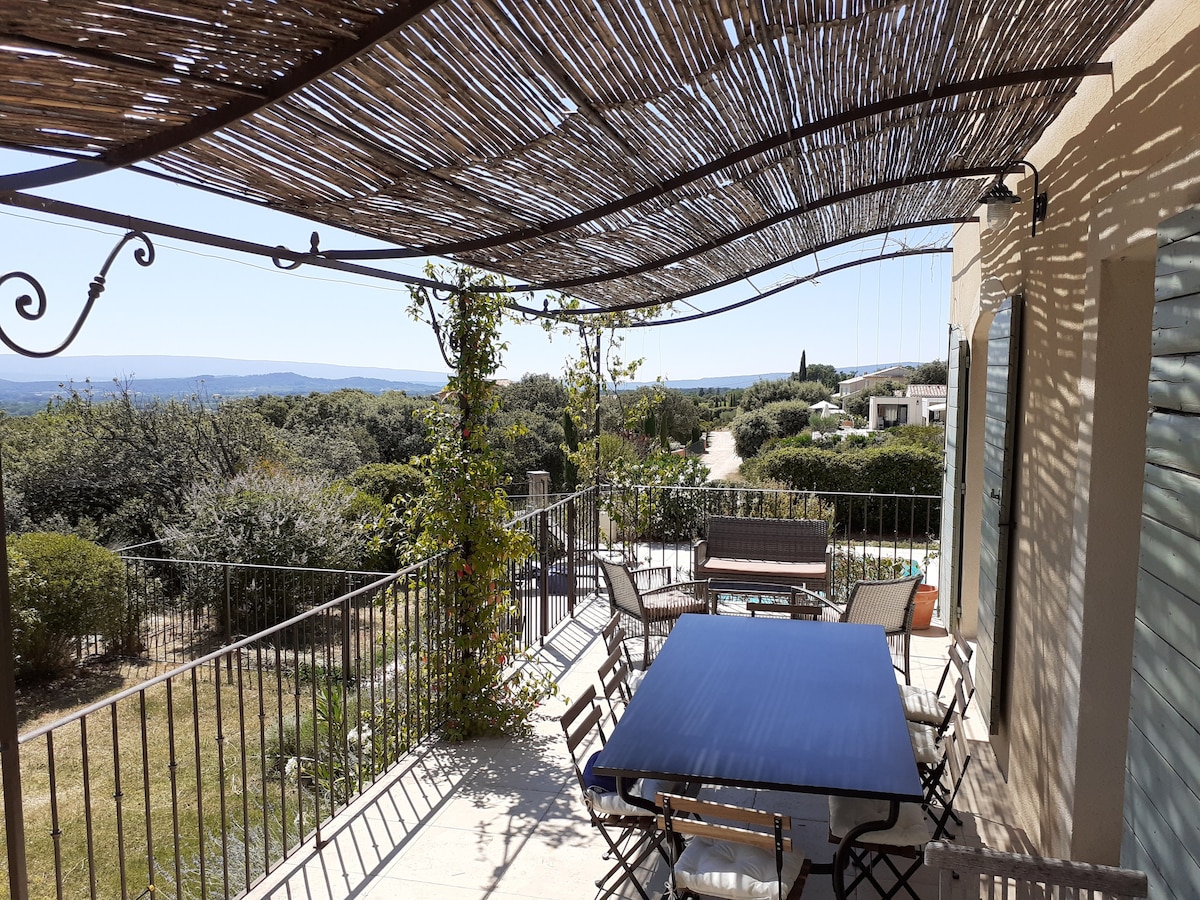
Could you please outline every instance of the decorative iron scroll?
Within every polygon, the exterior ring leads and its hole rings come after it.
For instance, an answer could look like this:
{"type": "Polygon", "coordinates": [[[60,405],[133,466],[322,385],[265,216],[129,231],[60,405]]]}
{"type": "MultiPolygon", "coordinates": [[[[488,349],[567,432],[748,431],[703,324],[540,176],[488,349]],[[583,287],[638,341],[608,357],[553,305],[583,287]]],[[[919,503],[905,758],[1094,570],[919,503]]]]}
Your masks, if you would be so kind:
{"type": "MultiPolygon", "coordinates": [[[[289,271],[299,268],[307,260],[320,255],[319,241],[319,232],[313,231],[310,237],[310,248],[307,254],[301,254],[286,263],[280,255],[272,256],[272,262],[278,268],[289,271]]],[[[290,253],[289,249],[282,245],[277,245],[276,250],[290,253]]]]}
{"type": "MultiPolygon", "coordinates": [[[[99,272],[90,283],[86,302],[74,325],[65,339],[55,349],[44,351],[34,351],[17,344],[0,325],[0,339],[8,348],[21,355],[33,358],[46,358],[59,354],[74,341],[90,313],[95,302],[104,291],[108,272],[122,248],[132,240],[140,240],[145,246],[134,250],[134,259],[140,266],[147,267],[153,263],[155,256],[155,249],[148,237],[140,231],[132,230],[124,235],[108,256],[99,272]]],[[[0,287],[11,280],[23,281],[30,285],[36,295],[36,300],[28,293],[17,296],[15,300],[16,312],[27,321],[37,321],[43,317],[47,308],[47,298],[44,288],[36,279],[24,272],[14,271],[0,276],[0,287]]]]}

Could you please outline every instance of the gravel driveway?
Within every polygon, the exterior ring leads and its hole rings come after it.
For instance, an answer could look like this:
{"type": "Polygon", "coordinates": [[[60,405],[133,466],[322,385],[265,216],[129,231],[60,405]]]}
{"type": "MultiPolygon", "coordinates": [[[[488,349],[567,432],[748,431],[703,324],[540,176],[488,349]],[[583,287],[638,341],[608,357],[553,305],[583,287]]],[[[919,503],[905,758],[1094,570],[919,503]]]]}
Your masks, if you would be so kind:
{"type": "Polygon", "coordinates": [[[710,470],[709,480],[740,480],[739,472],[742,460],[736,453],[733,436],[730,431],[713,431],[709,433],[707,452],[700,459],[710,470]]]}

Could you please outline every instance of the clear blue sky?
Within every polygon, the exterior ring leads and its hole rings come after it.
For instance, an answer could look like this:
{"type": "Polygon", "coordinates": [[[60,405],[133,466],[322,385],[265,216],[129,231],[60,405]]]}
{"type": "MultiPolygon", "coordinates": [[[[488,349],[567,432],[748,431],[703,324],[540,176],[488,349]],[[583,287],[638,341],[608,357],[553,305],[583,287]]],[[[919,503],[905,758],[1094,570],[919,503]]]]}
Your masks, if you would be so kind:
{"type": "MultiPolygon", "coordinates": [[[[67,355],[187,355],[445,371],[430,330],[408,319],[405,287],[309,267],[285,273],[268,260],[154,237],[158,256],[151,268],[137,267],[127,247],[108,275],[108,288],[67,355]]],[[[696,322],[627,332],[627,356],[645,360],[638,378],[684,378],[794,371],[803,349],[809,361],[844,367],[946,356],[950,266],[945,255],[861,266],[785,292],[742,309],[696,322]]],[[[56,345],[68,331],[86,297],[87,286],[120,236],[121,231],[0,206],[0,273],[23,270],[43,282],[50,308],[44,321],[29,324],[16,315],[12,300],[27,287],[10,282],[0,288],[0,322],[21,343],[39,349],[56,345]]],[[[325,247],[374,247],[367,239],[133,173],[115,172],[38,191],[57,199],[261,243],[303,249],[315,227],[325,247]]],[[[516,378],[527,372],[561,373],[564,359],[574,352],[574,340],[559,336],[551,341],[535,323],[509,325],[504,375],[516,378]]],[[[745,282],[692,301],[703,310],[727,304],[817,268],[809,259],[754,278],[755,291],[745,282]]],[[[0,171],[13,172],[53,164],[52,159],[0,151],[0,171]]],[[[818,257],[825,267],[879,251],[881,238],[818,257]]],[[[909,243],[931,243],[938,231],[906,234],[909,243]]],[[[421,262],[388,264],[418,274],[421,262]]],[[[676,316],[695,311],[679,305],[676,316]]]]}

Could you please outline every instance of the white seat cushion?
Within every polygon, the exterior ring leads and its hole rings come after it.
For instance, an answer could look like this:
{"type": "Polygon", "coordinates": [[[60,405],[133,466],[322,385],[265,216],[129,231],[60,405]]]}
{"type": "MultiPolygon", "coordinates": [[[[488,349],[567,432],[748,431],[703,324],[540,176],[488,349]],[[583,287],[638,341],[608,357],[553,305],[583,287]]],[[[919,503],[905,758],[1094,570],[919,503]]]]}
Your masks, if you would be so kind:
{"type": "MultiPolygon", "coordinates": [[[[650,817],[656,813],[628,803],[616,791],[608,791],[594,787],[587,790],[593,808],[597,813],[621,816],[639,816],[650,817]]],[[[639,779],[634,785],[630,793],[653,803],[658,792],[684,794],[683,785],[673,782],[651,779],[639,779]]]]}
{"type": "MultiPolygon", "coordinates": [[[[677,887],[699,894],[731,900],[779,900],[780,896],[774,851],[702,837],[693,837],[674,867],[677,887]]],[[[804,853],[794,851],[783,855],[782,879],[784,898],[798,877],[805,861],[804,853]]]]}
{"type": "Polygon", "coordinates": [[[907,723],[915,758],[918,764],[931,766],[937,763],[940,755],[937,740],[936,729],[931,726],[911,721],[907,723]]]}
{"type": "Polygon", "coordinates": [[[922,687],[907,685],[899,685],[900,690],[905,709],[905,716],[908,721],[936,725],[940,725],[945,717],[947,709],[934,692],[922,687]]]}
{"type": "MultiPolygon", "coordinates": [[[[933,837],[933,827],[920,804],[902,802],[897,823],[891,829],[867,832],[858,838],[859,842],[899,847],[921,847],[933,837]]],[[[840,839],[857,825],[872,821],[885,821],[888,815],[889,803],[885,800],[831,796],[829,801],[830,821],[830,834],[835,838],[840,839]]]]}
{"type": "Polygon", "coordinates": [[[703,577],[709,578],[727,576],[732,579],[742,575],[757,576],[769,576],[779,583],[800,583],[806,580],[824,581],[827,576],[827,568],[824,562],[805,563],[751,559],[738,559],[711,557],[703,561],[703,577]]]}

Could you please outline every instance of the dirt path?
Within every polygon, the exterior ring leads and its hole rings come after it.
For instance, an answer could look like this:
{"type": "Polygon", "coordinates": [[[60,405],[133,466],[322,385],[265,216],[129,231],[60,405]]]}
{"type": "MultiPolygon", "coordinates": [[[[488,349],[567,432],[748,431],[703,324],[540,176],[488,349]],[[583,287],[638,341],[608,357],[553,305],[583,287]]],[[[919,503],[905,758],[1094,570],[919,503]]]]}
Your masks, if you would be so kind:
{"type": "Polygon", "coordinates": [[[740,480],[740,468],[743,460],[736,453],[732,432],[726,431],[713,431],[709,433],[707,452],[700,459],[710,470],[709,480],[740,480]]]}

